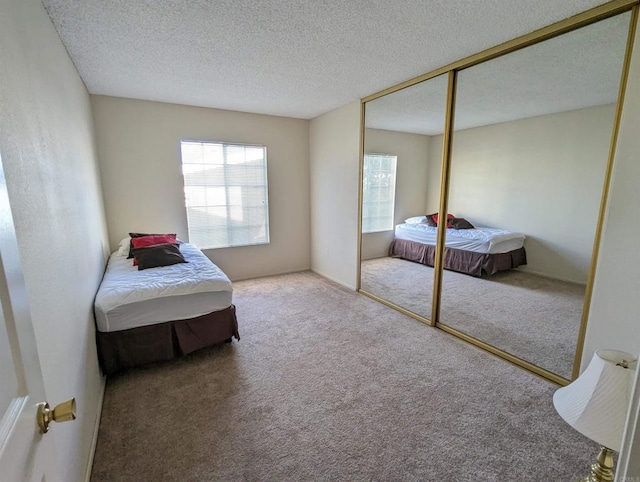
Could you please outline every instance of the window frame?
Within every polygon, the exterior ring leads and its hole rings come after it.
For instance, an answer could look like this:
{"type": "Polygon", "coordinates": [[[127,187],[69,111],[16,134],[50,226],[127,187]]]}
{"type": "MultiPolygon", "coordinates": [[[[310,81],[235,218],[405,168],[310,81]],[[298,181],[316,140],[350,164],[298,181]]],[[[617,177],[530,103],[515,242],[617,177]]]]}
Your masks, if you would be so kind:
{"type": "MultiPolygon", "coordinates": [[[[271,243],[270,228],[269,197],[268,166],[268,151],[267,146],[260,144],[255,144],[197,139],[181,139],[179,146],[179,156],[181,173],[183,178],[183,186],[185,213],[186,217],[189,242],[197,245],[199,249],[207,250],[254,246],[267,245],[271,243]],[[246,242],[235,244],[229,244],[229,239],[233,230],[227,222],[226,227],[219,228],[227,230],[227,244],[218,246],[200,245],[196,243],[192,239],[192,223],[190,222],[188,198],[186,188],[183,155],[183,145],[189,143],[217,145],[222,146],[223,152],[227,147],[258,148],[263,150],[262,171],[264,183],[259,186],[264,188],[265,197],[264,204],[264,226],[265,230],[264,241],[252,242],[246,242]]],[[[226,219],[229,221],[231,204],[229,201],[229,189],[230,185],[227,181],[227,157],[225,152],[223,159],[225,183],[221,187],[225,187],[225,197],[226,219]]],[[[201,207],[211,207],[209,204],[201,207]]],[[[248,223],[245,227],[251,227],[248,223]]],[[[197,163],[187,163],[192,165],[197,163]]]]}
{"type": "Polygon", "coordinates": [[[371,234],[392,231],[395,229],[395,214],[397,175],[398,156],[394,154],[390,154],[375,152],[366,153],[366,151],[363,156],[363,184],[362,203],[363,207],[362,214],[362,234],[371,234]],[[364,177],[366,169],[367,159],[375,156],[380,157],[393,158],[394,162],[393,171],[393,178],[391,202],[391,214],[388,228],[371,230],[367,230],[368,227],[365,223],[365,211],[364,207],[367,202],[373,202],[366,200],[365,187],[364,183],[365,181],[364,177]]]}

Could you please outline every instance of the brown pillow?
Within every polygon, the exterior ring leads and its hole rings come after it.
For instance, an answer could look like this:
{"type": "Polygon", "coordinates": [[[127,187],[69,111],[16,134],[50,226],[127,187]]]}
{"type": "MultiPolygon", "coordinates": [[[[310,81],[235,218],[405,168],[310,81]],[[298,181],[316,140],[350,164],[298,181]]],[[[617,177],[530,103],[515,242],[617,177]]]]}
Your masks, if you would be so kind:
{"type": "MultiPolygon", "coordinates": [[[[142,233],[129,233],[129,237],[134,238],[148,236],[171,236],[176,237],[176,234],[162,234],[142,233]]],[[[126,259],[130,259],[134,257],[133,253],[133,249],[134,249],[133,245],[130,240],[130,242],[129,253],[126,259]]]]}
{"type": "Polygon", "coordinates": [[[454,229],[475,229],[475,228],[470,222],[463,218],[455,218],[449,221],[449,226],[454,229]]]}
{"type": "Polygon", "coordinates": [[[182,263],[187,263],[179,248],[178,244],[167,243],[157,245],[138,248],[134,248],[133,252],[138,264],[138,270],[142,270],[152,268],[172,265],[182,263]]]}
{"type": "Polygon", "coordinates": [[[438,226],[436,225],[438,224],[434,221],[433,216],[435,213],[434,214],[430,214],[426,215],[426,219],[425,223],[429,226],[434,227],[438,226]]]}

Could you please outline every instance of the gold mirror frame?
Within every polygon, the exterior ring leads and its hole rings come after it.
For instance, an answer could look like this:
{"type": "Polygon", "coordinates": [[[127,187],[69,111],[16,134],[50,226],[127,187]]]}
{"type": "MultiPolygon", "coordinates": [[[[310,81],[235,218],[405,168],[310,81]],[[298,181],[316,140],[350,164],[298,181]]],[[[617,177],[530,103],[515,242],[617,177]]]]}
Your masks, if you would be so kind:
{"type": "Polygon", "coordinates": [[[571,381],[453,328],[440,324],[439,317],[442,286],[445,230],[438,230],[434,270],[435,275],[434,282],[431,319],[428,319],[361,289],[362,211],[363,185],[362,181],[365,138],[365,123],[366,103],[392,93],[443,74],[448,74],[448,84],[440,186],[439,213],[447,212],[456,93],[457,73],[461,70],[544,41],[625,12],[631,11],[630,24],[609,149],[586,289],[573,366],[572,381],[579,375],[582,355],[602,234],[602,230],[609,191],[622,111],[640,6],[640,0],[615,0],[465,58],[435,70],[411,79],[361,99],[360,175],[359,180],[358,237],[357,256],[358,260],[357,291],[428,325],[437,327],[478,347],[560,385],[567,385],[571,381]]]}

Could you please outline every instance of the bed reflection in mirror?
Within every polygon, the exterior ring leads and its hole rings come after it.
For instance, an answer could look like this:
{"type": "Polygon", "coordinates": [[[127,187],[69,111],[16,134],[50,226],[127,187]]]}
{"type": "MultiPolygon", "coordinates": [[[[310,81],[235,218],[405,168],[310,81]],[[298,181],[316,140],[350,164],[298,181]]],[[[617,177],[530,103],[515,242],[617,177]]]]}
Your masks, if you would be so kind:
{"type": "Polygon", "coordinates": [[[440,219],[438,225],[447,224],[445,261],[439,322],[567,379],[571,378],[600,206],[630,16],[626,13],[461,71],[458,79],[448,201],[449,219],[440,219]]]}
{"type": "Polygon", "coordinates": [[[433,266],[433,248],[413,250],[405,240],[420,234],[419,230],[426,226],[426,214],[436,211],[439,200],[439,186],[441,159],[441,150],[432,148],[432,138],[443,133],[447,90],[447,76],[443,75],[425,81],[365,103],[365,121],[362,204],[361,274],[361,289],[380,298],[427,319],[431,318],[433,283],[433,266]],[[434,186],[430,187],[432,178],[436,180],[434,186]],[[414,227],[410,231],[403,227],[414,227]]]}

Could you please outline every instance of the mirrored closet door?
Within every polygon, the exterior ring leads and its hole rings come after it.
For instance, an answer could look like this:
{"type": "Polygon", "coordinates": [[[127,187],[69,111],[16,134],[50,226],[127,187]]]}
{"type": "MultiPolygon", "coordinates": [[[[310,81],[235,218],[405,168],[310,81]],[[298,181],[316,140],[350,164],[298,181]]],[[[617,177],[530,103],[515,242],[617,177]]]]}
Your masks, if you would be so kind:
{"type": "Polygon", "coordinates": [[[458,72],[448,198],[449,215],[468,222],[449,221],[453,229],[446,229],[446,253],[442,287],[439,322],[564,378],[571,379],[608,159],[630,17],[628,12],[458,72]]]}
{"type": "Polygon", "coordinates": [[[427,214],[436,212],[439,199],[441,152],[430,140],[443,132],[447,93],[447,75],[442,75],[367,102],[365,106],[364,156],[362,169],[361,289],[400,308],[426,319],[431,318],[431,304],[433,289],[433,248],[414,249],[415,244],[406,241],[425,236],[435,239],[435,229],[424,222],[427,214]]]}
{"type": "Polygon", "coordinates": [[[563,385],[576,376],[587,319],[608,180],[612,167],[612,141],[619,121],[621,86],[628,69],[632,17],[637,18],[639,5],[621,1],[611,2],[363,99],[360,264],[359,291],[563,385]]]}

